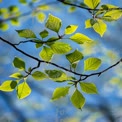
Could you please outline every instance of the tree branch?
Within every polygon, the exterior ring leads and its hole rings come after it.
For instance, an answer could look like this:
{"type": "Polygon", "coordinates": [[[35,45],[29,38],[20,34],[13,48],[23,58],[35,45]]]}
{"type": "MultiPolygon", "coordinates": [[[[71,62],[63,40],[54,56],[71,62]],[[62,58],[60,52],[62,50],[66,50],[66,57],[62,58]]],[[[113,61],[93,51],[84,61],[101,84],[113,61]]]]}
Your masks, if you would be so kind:
{"type": "Polygon", "coordinates": [[[26,56],[38,62],[38,65],[35,67],[31,69],[33,70],[39,67],[40,65],[40,63],[46,63],[54,66],[58,68],[62,69],[66,71],[74,74],[75,75],[80,76],[80,79],[77,81],[82,81],[88,78],[89,77],[97,75],[98,77],[105,72],[111,69],[116,66],[120,63],[122,62],[122,58],[117,62],[116,63],[101,71],[96,73],[88,74],[84,74],[78,73],[74,71],[73,71],[70,69],[68,69],[64,67],[59,65],[52,62],[48,62],[48,61],[41,60],[29,54],[18,48],[13,44],[7,40],[6,40],[1,37],[0,36],[0,40],[6,43],[11,46],[16,50],[26,56]],[[85,78],[82,78],[83,77],[85,78]]]}

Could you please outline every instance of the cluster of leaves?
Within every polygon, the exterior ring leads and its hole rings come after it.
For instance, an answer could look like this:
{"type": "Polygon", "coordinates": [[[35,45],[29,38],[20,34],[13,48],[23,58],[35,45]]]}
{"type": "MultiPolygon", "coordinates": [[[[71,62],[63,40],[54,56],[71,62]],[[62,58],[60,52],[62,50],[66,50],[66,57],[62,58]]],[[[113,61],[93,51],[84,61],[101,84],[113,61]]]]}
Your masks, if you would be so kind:
{"type": "Polygon", "coordinates": [[[72,72],[72,69],[76,69],[77,65],[78,65],[79,61],[83,60],[84,62],[84,71],[92,71],[96,70],[100,67],[101,63],[101,60],[95,57],[90,57],[84,60],[83,59],[84,57],[82,53],[78,50],[73,49],[70,44],[63,42],[62,43],[63,39],[69,39],[69,41],[73,41],[75,43],[80,44],[89,43],[93,41],[92,39],[81,33],[75,33],[78,27],[77,25],[68,25],[64,30],[64,32],[61,36],[59,33],[62,23],[61,19],[58,18],[50,14],[49,15],[45,25],[46,29],[42,31],[39,33],[40,37],[40,40],[33,31],[28,29],[18,30],[17,31],[18,35],[27,39],[32,40],[35,44],[36,48],[42,49],[41,50],[39,54],[40,58],[39,60],[38,58],[38,63],[37,67],[31,67],[27,69],[26,64],[21,58],[17,57],[14,58],[13,63],[14,68],[18,68],[18,72],[15,73],[9,76],[12,78],[14,78],[14,80],[9,80],[5,81],[1,84],[0,89],[2,91],[10,92],[11,91],[16,90],[18,99],[22,99],[26,97],[31,93],[31,89],[27,82],[27,80],[28,76],[32,76],[34,80],[39,80],[50,79],[55,82],[61,83],[62,82],[67,82],[67,86],[63,87],[59,87],[55,89],[52,96],[52,100],[56,100],[62,97],[64,97],[68,94],[71,87],[74,87],[74,91],[72,95],[71,96],[71,101],[74,106],[79,109],[80,109],[84,106],[85,102],[85,98],[82,93],[83,92],[87,93],[88,94],[95,94],[97,93],[97,89],[95,85],[95,84],[88,82],[84,82],[82,79],[82,73],[78,75],[80,78],[68,76],[65,70],[66,69],[59,70],[60,67],[57,64],[57,69],[52,69],[50,70],[46,69],[45,71],[41,71],[37,70],[36,69],[40,67],[41,63],[42,62],[50,64],[54,64],[50,62],[53,57],[53,55],[57,54],[59,55],[63,54],[69,62],[70,70],[68,70],[72,72]],[[57,34],[57,37],[49,37],[49,30],[50,30],[57,34]],[[78,85],[82,89],[77,89],[79,88],[78,85]]]}

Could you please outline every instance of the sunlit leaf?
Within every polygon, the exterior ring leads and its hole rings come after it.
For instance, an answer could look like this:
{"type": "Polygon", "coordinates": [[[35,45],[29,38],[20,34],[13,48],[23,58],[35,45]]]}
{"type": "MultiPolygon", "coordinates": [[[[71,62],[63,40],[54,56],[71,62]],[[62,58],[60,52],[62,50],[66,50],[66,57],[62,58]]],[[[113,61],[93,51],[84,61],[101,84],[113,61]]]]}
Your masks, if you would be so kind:
{"type": "Polygon", "coordinates": [[[47,78],[46,74],[43,74],[45,73],[38,71],[36,71],[32,73],[32,77],[36,80],[45,80],[43,79],[47,78]]]}
{"type": "Polygon", "coordinates": [[[19,20],[17,19],[11,19],[11,21],[10,21],[12,25],[17,26],[21,25],[20,24],[19,20]]]}
{"type": "Polygon", "coordinates": [[[31,91],[31,89],[25,80],[24,82],[18,85],[16,90],[17,92],[17,97],[20,99],[22,99],[30,95],[31,91]]]}
{"type": "Polygon", "coordinates": [[[70,45],[66,43],[62,42],[55,42],[54,44],[50,45],[50,46],[54,53],[59,54],[65,54],[71,51],[72,49],[70,45]]]}
{"type": "Polygon", "coordinates": [[[50,7],[47,5],[39,5],[38,8],[40,10],[44,10],[42,11],[47,10],[45,11],[49,10],[50,7]]]}
{"type": "Polygon", "coordinates": [[[4,31],[8,30],[9,26],[8,24],[4,23],[0,23],[0,30],[4,31]]]}
{"type": "Polygon", "coordinates": [[[61,25],[61,20],[58,18],[50,14],[49,15],[47,21],[45,25],[47,28],[58,33],[60,29],[61,25]]]}
{"type": "Polygon", "coordinates": [[[21,58],[15,57],[13,61],[13,63],[14,67],[15,67],[21,70],[25,70],[25,63],[21,58]]]}
{"type": "Polygon", "coordinates": [[[97,7],[99,5],[100,1],[101,0],[84,0],[84,2],[89,8],[93,9],[97,7]]]}
{"type": "Polygon", "coordinates": [[[69,90],[70,87],[59,87],[55,89],[52,96],[52,100],[56,100],[62,97],[64,97],[68,94],[69,90]]]}
{"type": "Polygon", "coordinates": [[[85,22],[85,28],[91,28],[96,22],[96,20],[92,19],[87,19],[85,22]]]}
{"type": "Polygon", "coordinates": [[[41,58],[46,61],[50,61],[52,59],[53,53],[52,49],[45,46],[44,46],[39,55],[40,55],[41,58]]]}
{"type": "Polygon", "coordinates": [[[15,13],[19,11],[19,8],[16,6],[13,5],[8,8],[10,12],[15,13]]]}
{"type": "Polygon", "coordinates": [[[65,30],[65,34],[71,34],[75,32],[78,27],[77,25],[71,25],[67,26],[65,30]]]}
{"type": "Polygon", "coordinates": [[[25,4],[27,3],[26,0],[19,0],[20,3],[25,4]]]}
{"type": "Polygon", "coordinates": [[[76,89],[72,96],[71,97],[71,101],[74,106],[79,109],[82,109],[85,103],[85,99],[83,95],[76,89]]]}
{"type": "Polygon", "coordinates": [[[71,64],[72,64],[79,61],[79,60],[83,59],[83,55],[80,51],[76,50],[74,52],[66,55],[66,57],[71,64]]]}
{"type": "Polygon", "coordinates": [[[88,43],[92,41],[94,41],[85,35],[80,33],[77,33],[70,37],[71,40],[79,44],[84,44],[82,43],[88,42],[88,43]]]}
{"type": "Polygon", "coordinates": [[[93,83],[84,82],[80,82],[80,84],[82,91],[88,94],[97,94],[98,93],[96,85],[93,83]]]}
{"type": "Polygon", "coordinates": [[[24,76],[20,73],[18,72],[15,73],[9,76],[9,77],[13,78],[20,79],[24,76]]]}
{"type": "Polygon", "coordinates": [[[12,80],[6,80],[8,81],[4,81],[0,86],[0,91],[10,92],[14,90],[17,85],[17,82],[12,80]]]}
{"type": "Polygon", "coordinates": [[[44,38],[48,36],[48,31],[46,30],[44,30],[39,33],[42,38],[44,38]]]}
{"type": "Polygon", "coordinates": [[[91,57],[87,59],[84,61],[84,70],[87,71],[92,70],[96,70],[100,67],[101,63],[101,60],[97,58],[91,57]]]}
{"type": "Polygon", "coordinates": [[[46,17],[46,15],[42,12],[39,13],[35,16],[37,16],[37,20],[42,23],[42,21],[43,23],[46,17]]]}
{"type": "Polygon", "coordinates": [[[93,29],[99,34],[100,34],[101,38],[106,31],[107,27],[107,26],[103,21],[98,19],[96,23],[93,25],[93,29]]]}
{"type": "Polygon", "coordinates": [[[28,29],[24,29],[22,30],[16,30],[17,32],[20,37],[29,38],[36,38],[36,36],[32,30],[28,29]]]}

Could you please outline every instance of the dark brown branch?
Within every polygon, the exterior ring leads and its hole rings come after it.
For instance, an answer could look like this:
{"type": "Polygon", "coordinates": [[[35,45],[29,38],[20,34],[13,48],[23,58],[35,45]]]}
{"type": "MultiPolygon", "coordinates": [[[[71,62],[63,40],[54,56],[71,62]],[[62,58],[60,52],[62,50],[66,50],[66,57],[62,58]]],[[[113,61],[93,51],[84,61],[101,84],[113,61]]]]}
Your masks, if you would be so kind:
{"type": "Polygon", "coordinates": [[[80,76],[80,80],[78,81],[81,81],[87,79],[88,77],[95,76],[95,75],[99,76],[105,72],[116,66],[120,63],[122,62],[122,59],[121,59],[117,62],[109,67],[99,72],[90,74],[84,74],[78,73],[74,71],[73,71],[70,69],[68,69],[64,67],[59,65],[52,62],[48,62],[48,61],[41,60],[25,52],[18,48],[13,44],[7,40],[6,40],[1,37],[0,36],[0,40],[6,43],[11,46],[19,52],[28,57],[32,59],[37,61],[38,63],[37,67],[32,68],[32,70],[33,70],[39,67],[40,65],[40,63],[46,63],[54,66],[58,68],[62,69],[66,71],[74,74],[75,75],[80,76]],[[85,78],[82,78],[83,77],[85,78]]]}

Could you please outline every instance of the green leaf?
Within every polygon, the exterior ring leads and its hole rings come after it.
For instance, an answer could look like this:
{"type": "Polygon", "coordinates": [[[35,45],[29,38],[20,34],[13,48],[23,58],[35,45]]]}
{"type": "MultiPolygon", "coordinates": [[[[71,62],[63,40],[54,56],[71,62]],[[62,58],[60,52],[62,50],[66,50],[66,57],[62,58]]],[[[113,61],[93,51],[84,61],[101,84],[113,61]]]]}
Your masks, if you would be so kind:
{"type": "Polygon", "coordinates": [[[41,58],[46,61],[50,61],[52,59],[53,53],[52,49],[49,48],[44,46],[39,55],[40,55],[41,58]]]}
{"type": "Polygon", "coordinates": [[[47,30],[43,30],[43,31],[39,33],[42,38],[44,38],[48,36],[48,31],[47,30]]]}
{"type": "Polygon", "coordinates": [[[82,109],[85,103],[85,99],[83,95],[76,89],[72,96],[71,97],[71,101],[74,106],[79,109],[82,109]]]}
{"type": "Polygon", "coordinates": [[[26,29],[22,29],[24,30],[16,30],[20,37],[29,38],[36,38],[36,36],[32,30],[26,29]]]}
{"type": "Polygon", "coordinates": [[[32,77],[36,80],[45,80],[43,79],[47,78],[46,74],[43,74],[45,73],[38,71],[34,71],[36,72],[32,73],[32,77]]]}
{"type": "Polygon", "coordinates": [[[4,31],[8,30],[9,26],[8,24],[4,23],[0,23],[0,30],[4,31]]]}
{"type": "Polygon", "coordinates": [[[24,76],[20,73],[18,72],[15,73],[9,76],[9,77],[13,78],[20,79],[24,76]]]}
{"type": "Polygon", "coordinates": [[[105,33],[107,29],[107,25],[101,20],[97,20],[97,22],[93,25],[93,29],[99,34],[100,34],[101,38],[102,37],[104,33],[105,33]]]}
{"type": "Polygon", "coordinates": [[[56,100],[62,97],[64,97],[68,94],[69,90],[70,87],[59,87],[55,89],[52,96],[52,100],[56,100]]]}
{"type": "Polygon", "coordinates": [[[38,21],[42,23],[42,21],[43,23],[46,17],[46,15],[42,12],[38,13],[36,16],[38,21]]]}
{"type": "Polygon", "coordinates": [[[45,25],[47,28],[58,33],[61,27],[61,20],[58,18],[50,14],[49,15],[47,21],[45,25]]]}
{"type": "Polygon", "coordinates": [[[92,19],[87,19],[85,22],[85,28],[91,28],[96,22],[96,20],[92,19]]]}
{"type": "Polygon", "coordinates": [[[21,23],[17,20],[19,19],[11,19],[11,21],[10,21],[12,25],[17,26],[21,25],[19,24],[21,23]]]}
{"type": "Polygon", "coordinates": [[[68,12],[72,12],[71,13],[75,11],[76,9],[76,7],[72,6],[68,9],[68,12]]]}
{"type": "Polygon", "coordinates": [[[75,32],[77,30],[78,26],[76,25],[70,25],[68,26],[67,26],[65,30],[65,34],[71,34],[75,32]]]}
{"type": "Polygon", "coordinates": [[[26,0],[19,0],[20,3],[25,4],[26,4],[26,0]]]}
{"type": "Polygon", "coordinates": [[[116,20],[122,17],[122,10],[113,10],[106,12],[103,17],[110,17],[115,20],[116,20]]]}
{"type": "Polygon", "coordinates": [[[80,33],[77,33],[70,37],[71,40],[79,44],[82,44],[86,42],[89,42],[94,41],[85,35],[80,33]]]}
{"type": "Polygon", "coordinates": [[[56,42],[51,45],[50,46],[54,53],[59,54],[64,54],[70,52],[72,49],[70,45],[66,43],[62,42],[56,42]]]}
{"type": "Polygon", "coordinates": [[[80,86],[83,92],[87,93],[88,94],[97,94],[98,93],[96,85],[93,83],[84,82],[80,82],[80,86]]]}
{"type": "Polygon", "coordinates": [[[18,85],[16,90],[17,92],[17,97],[20,99],[22,99],[30,95],[31,91],[31,89],[25,80],[24,82],[18,85]]]}
{"type": "Polygon", "coordinates": [[[99,5],[100,1],[101,0],[84,0],[84,2],[89,8],[94,9],[99,5]]]}
{"type": "Polygon", "coordinates": [[[61,77],[61,76],[63,72],[59,70],[45,70],[45,73],[48,74],[49,77],[52,78],[57,78],[61,77]]]}
{"type": "Polygon", "coordinates": [[[96,70],[100,67],[101,63],[101,60],[97,58],[91,57],[87,59],[84,61],[84,70],[87,71],[92,70],[96,70]]]}
{"type": "Polygon", "coordinates": [[[13,63],[14,67],[15,67],[21,70],[25,70],[25,63],[21,58],[15,57],[13,61],[13,63]]]}
{"type": "Polygon", "coordinates": [[[19,11],[19,8],[16,6],[13,5],[8,8],[10,12],[15,13],[19,11]]]}
{"type": "Polygon", "coordinates": [[[77,62],[82,59],[83,59],[83,54],[77,50],[74,51],[74,52],[66,55],[67,60],[72,64],[77,62]]]}
{"type": "Polygon", "coordinates": [[[10,92],[14,90],[17,85],[17,82],[12,80],[9,80],[5,81],[0,85],[0,89],[1,91],[10,92]]]}

